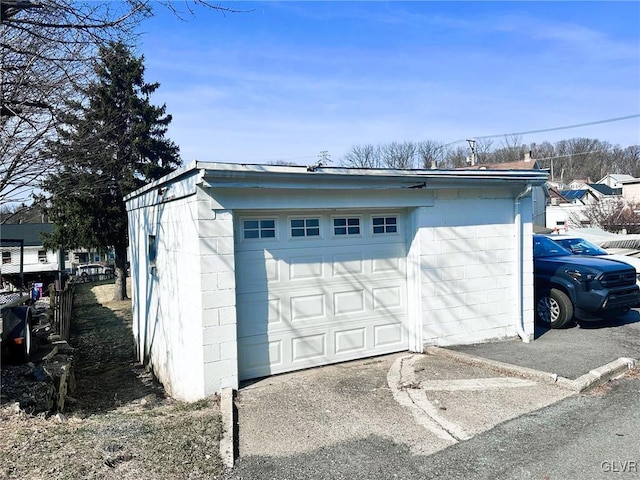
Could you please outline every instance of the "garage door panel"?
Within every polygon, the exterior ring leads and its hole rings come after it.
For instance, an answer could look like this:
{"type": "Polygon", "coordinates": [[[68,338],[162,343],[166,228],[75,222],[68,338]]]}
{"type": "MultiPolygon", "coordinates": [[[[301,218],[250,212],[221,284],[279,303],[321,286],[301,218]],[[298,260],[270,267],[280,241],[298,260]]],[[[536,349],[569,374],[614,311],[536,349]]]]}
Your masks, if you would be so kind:
{"type": "Polygon", "coordinates": [[[374,257],[371,261],[371,271],[374,275],[377,274],[382,274],[387,275],[390,273],[405,276],[405,263],[403,259],[397,258],[378,258],[374,257]]]}
{"type": "Polygon", "coordinates": [[[386,347],[396,345],[403,345],[406,343],[405,339],[403,326],[399,324],[388,324],[384,325],[377,325],[373,327],[374,337],[374,347],[386,347]]]}
{"type": "Polygon", "coordinates": [[[245,296],[238,297],[237,312],[238,318],[242,318],[242,322],[238,322],[238,336],[251,336],[265,333],[278,327],[282,329],[288,327],[283,327],[284,319],[282,313],[282,301],[278,298],[273,298],[261,300],[245,296]]]}
{"type": "Polygon", "coordinates": [[[295,363],[306,362],[315,359],[320,359],[327,356],[327,333],[318,333],[318,334],[292,338],[291,342],[292,348],[292,362],[295,363]]]}
{"type": "Polygon", "coordinates": [[[240,353],[238,361],[239,365],[239,369],[247,374],[259,376],[269,375],[273,369],[277,370],[282,368],[284,364],[284,342],[281,340],[269,340],[267,336],[261,336],[259,337],[253,337],[240,340],[238,346],[240,353]]]}
{"type": "Polygon", "coordinates": [[[360,328],[338,331],[334,333],[335,354],[342,354],[363,351],[366,349],[366,328],[361,326],[360,328]]]}
{"type": "Polygon", "coordinates": [[[401,286],[390,286],[386,287],[372,288],[373,310],[378,311],[389,312],[394,309],[403,308],[404,306],[404,299],[406,295],[401,286]]]}
{"type": "Polygon", "coordinates": [[[365,262],[364,255],[360,252],[355,255],[352,253],[344,253],[334,254],[332,258],[332,277],[338,277],[351,276],[361,274],[363,274],[365,270],[365,262]]]}
{"type": "Polygon", "coordinates": [[[293,370],[399,351],[406,349],[406,335],[402,324],[373,325],[370,323],[356,327],[338,329],[326,325],[316,328],[305,329],[304,333],[293,330],[240,339],[239,344],[240,358],[239,363],[242,379],[254,378],[293,370]],[[262,360],[270,362],[261,364],[262,360]]]}
{"type": "Polygon", "coordinates": [[[240,293],[253,292],[266,292],[269,284],[278,284],[281,280],[280,262],[264,252],[244,252],[243,261],[236,265],[236,278],[240,293]]]}
{"type": "Polygon", "coordinates": [[[285,260],[289,266],[289,281],[307,280],[311,279],[316,280],[323,278],[324,274],[324,255],[310,255],[308,256],[292,256],[285,260]]]}
{"type": "MultiPolygon", "coordinates": [[[[238,308],[238,317],[242,319],[238,324],[238,336],[248,336],[269,333],[287,332],[293,329],[316,327],[327,328],[335,324],[337,319],[342,324],[349,327],[355,324],[371,322],[380,316],[373,312],[372,306],[373,302],[370,297],[364,298],[365,292],[339,292],[343,294],[348,294],[343,303],[335,302],[328,309],[325,304],[327,298],[322,295],[295,297],[289,299],[275,298],[264,300],[245,300],[238,308]],[[332,315],[331,308],[339,311],[332,315]],[[339,309],[348,310],[340,313],[339,309]],[[267,322],[263,321],[267,315],[267,322]]],[[[386,313],[393,314],[392,309],[387,307],[386,313]]]]}
{"type": "MultiPolygon", "coordinates": [[[[282,212],[266,214],[275,220],[280,229],[277,233],[278,242],[270,238],[261,252],[257,247],[255,238],[245,246],[241,240],[236,247],[239,358],[248,357],[240,362],[240,378],[245,379],[303,368],[403,350],[407,348],[407,336],[404,325],[407,318],[406,249],[401,227],[390,235],[374,235],[369,220],[375,216],[363,211],[359,216],[362,220],[360,234],[353,237],[333,235],[331,219],[340,214],[334,211],[309,213],[308,217],[319,218],[321,238],[288,238],[287,225],[291,217],[282,212]]],[[[255,219],[263,214],[248,212],[255,219]]],[[[397,213],[398,225],[402,225],[401,215],[397,213]]],[[[397,215],[385,213],[385,217],[397,215]]]]}
{"type": "Polygon", "coordinates": [[[326,318],[326,296],[323,294],[312,293],[314,294],[306,294],[290,297],[290,303],[291,321],[294,323],[302,321],[315,320],[321,320],[326,318]]]}
{"type": "Polygon", "coordinates": [[[336,292],[333,293],[333,314],[336,316],[348,314],[364,313],[366,312],[365,297],[365,290],[361,288],[359,289],[336,292]]]}

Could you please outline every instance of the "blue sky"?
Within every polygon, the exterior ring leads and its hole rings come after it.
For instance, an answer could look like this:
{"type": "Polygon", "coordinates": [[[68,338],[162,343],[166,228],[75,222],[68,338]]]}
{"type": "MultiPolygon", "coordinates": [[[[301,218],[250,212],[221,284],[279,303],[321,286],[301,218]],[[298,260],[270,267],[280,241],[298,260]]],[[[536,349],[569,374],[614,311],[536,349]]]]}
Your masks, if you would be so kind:
{"type": "MultiPolygon", "coordinates": [[[[304,164],[312,163],[322,151],[328,151],[335,166],[352,145],[431,140],[447,143],[465,139],[566,126],[640,114],[640,2],[239,2],[221,2],[225,6],[250,12],[227,14],[199,9],[183,22],[167,11],[158,10],[157,17],[142,23],[139,53],[145,54],[146,80],[162,84],[152,98],[153,103],[166,104],[174,119],[168,135],[179,145],[183,160],[265,163],[281,160],[304,164]]],[[[521,136],[523,143],[550,141],[579,137],[595,138],[625,147],[640,143],[640,117],[627,120],[521,136]]],[[[501,145],[505,137],[493,138],[494,146],[501,145]]],[[[174,2],[176,8],[183,9],[183,2],[174,2]]]]}

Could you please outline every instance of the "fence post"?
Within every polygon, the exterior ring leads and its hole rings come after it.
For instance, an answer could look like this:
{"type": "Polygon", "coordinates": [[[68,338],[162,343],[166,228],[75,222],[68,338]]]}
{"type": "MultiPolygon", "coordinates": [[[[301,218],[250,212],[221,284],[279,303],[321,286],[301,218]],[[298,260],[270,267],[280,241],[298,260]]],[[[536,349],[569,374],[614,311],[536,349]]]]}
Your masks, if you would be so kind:
{"type": "Polygon", "coordinates": [[[53,315],[53,327],[59,336],[68,342],[70,335],[70,326],[73,307],[74,283],[68,282],[63,290],[57,290],[54,284],[49,286],[50,305],[53,315]]]}

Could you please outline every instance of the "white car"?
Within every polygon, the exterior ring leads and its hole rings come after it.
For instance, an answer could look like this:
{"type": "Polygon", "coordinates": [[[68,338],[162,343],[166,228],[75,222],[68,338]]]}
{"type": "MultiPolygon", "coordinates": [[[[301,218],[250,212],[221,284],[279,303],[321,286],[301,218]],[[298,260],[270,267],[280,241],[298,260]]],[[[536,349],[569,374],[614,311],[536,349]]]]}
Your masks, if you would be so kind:
{"type": "Polygon", "coordinates": [[[110,265],[105,266],[100,264],[85,264],[77,267],[76,271],[76,275],[84,277],[91,275],[99,275],[101,274],[108,275],[113,273],[113,269],[110,265]]]}
{"type": "Polygon", "coordinates": [[[591,242],[582,238],[574,236],[550,234],[546,236],[562,246],[573,254],[581,255],[598,256],[606,257],[608,259],[614,260],[629,264],[635,268],[636,272],[636,282],[640,287],[640,258],[625,255],[611,254],[602,248],[591,242]]]}

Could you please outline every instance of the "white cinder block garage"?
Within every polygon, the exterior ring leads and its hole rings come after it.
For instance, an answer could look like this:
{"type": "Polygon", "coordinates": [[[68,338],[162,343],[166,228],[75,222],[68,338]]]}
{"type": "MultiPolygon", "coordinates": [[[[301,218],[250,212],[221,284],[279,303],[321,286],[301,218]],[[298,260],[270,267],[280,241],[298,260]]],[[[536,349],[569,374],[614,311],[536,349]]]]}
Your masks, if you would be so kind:
{"type": "Polygon", "coordinates": [[[527,342],[533,337],[533,283],[531,249],[532,189],[543,184],[547,174],[538,170],[497,171],[437,170],[404,171],[221,164],[196,162],[126,197],[129,217],[134,329],[139,359],[150,367],[172,396],[191,401],[219,392],[224,387],[237,388],[240,381],[314,366],[405,350],[420,351],[427,345],[451,345],[519,335],[527,342]]]}

